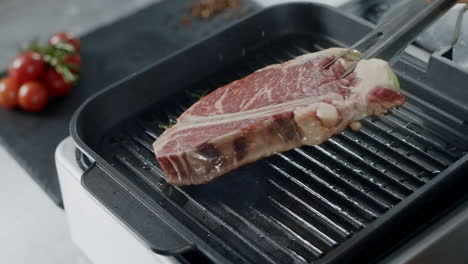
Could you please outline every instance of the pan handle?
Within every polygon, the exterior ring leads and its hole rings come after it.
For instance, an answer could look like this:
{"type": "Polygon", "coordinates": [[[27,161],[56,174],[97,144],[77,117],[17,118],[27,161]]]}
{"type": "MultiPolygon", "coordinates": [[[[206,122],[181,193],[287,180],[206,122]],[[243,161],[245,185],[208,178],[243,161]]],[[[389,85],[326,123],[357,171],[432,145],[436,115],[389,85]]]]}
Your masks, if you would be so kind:
{"type": "Polygon", "coordinates": [[[100,166],[95,163],[85,171],[81,181],[82,185],[111,212],[141,239],[156,253],[164,255],[176,255],[187,251],[193,248],[193,244],[186,239],[181,233],[176,230],[166,221],[159,214],[163,209],[158,213],[154,205],[151,205],[152,209],[144,203],[134,194],[128,191],[126,187],[113,177],[100,166]]]}

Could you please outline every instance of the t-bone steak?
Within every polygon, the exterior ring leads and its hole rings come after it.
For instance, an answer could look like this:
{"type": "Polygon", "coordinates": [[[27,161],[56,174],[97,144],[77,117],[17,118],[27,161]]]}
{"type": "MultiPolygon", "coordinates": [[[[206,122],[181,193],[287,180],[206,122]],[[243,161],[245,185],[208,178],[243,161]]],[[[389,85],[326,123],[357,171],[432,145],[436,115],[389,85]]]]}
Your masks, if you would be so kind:
{"type": "Polygon", "coordinates": [[[333,48],[318,52],[303,55],[285,63],[272,65],[261,69],[243,78],[217,89],[198,101],[181,115],[174,126],[166,130],[153,144],[157,159],[166,176],[167,182],[177,185],[202,184],[244,165],[268,156],[304,145],[315,145],[320,144],[349,126],[360,127],[358,121],[367,116],[384,114],[388,110],[405,102],[405,97],[400,93],[398,80],[387,62],[377,59],[362,60],[358,63],[354,72],[343,79],[338,78],[361,55],[355,51],[325,70],[324,66],[341,53],[343,49],[333,48]]]}

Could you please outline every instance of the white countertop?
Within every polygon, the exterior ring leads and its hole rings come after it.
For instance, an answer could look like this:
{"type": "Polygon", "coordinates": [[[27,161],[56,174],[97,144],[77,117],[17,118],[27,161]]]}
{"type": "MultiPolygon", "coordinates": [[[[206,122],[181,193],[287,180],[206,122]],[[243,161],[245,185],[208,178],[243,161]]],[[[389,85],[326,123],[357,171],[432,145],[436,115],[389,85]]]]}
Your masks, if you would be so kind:
{"type": "Polygon", "coordinates": [[[0,239],[0,263],[19,264],[33,263],[44,264],[57,264],[61,263],[80,264],[90,264],[85,256],[74,246],[69,235],[64,211],[56,206],[11,156],[4,148],[0,146],[0,178],[0,207],[2,211],[0,219],[1,232],[0,239]]]}

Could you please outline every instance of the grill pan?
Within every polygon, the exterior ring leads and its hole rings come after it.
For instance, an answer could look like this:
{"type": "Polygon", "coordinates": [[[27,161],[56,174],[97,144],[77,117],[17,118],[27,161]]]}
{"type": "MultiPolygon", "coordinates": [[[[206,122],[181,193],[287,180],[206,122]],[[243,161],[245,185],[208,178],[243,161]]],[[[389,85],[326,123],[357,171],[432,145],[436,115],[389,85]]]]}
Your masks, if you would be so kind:
{"type": "Polygon", "coordinates": [[[197,100],[197,95],[242,77],[266,65],[281,62],[302,54],[333,46],[348,46],[370,31],[370,24],[329,7],[308,3],[295,3],[277,6],[260,11],[102,91],[85,102],[75,114],[71,123],[71,134],[80,150],[95,162],[86,170],[81,183],[115,215],[131,229],[155,252],[166,255],[197,254],[205,256],[205,262],[230,263],[310,263],[364,261],[374,260],[463,195],[466,184],[468,137],[467,107],[463,105],[468,99],[462,88],[468,82],[468,74],[456,68],[452,62],[436,53],[425,70],[412,63],[412,57],[404,55],[394,68],[401,81],[401,86],[408,99],[407,103],[383,117],[364,119],[364,129],[358,133],[347,130],[317,147],[303,147],[260,160],[204,185],[177,187],[166,184],[150,144],[164,131],[159,125],[167,124],[197,100]]]}

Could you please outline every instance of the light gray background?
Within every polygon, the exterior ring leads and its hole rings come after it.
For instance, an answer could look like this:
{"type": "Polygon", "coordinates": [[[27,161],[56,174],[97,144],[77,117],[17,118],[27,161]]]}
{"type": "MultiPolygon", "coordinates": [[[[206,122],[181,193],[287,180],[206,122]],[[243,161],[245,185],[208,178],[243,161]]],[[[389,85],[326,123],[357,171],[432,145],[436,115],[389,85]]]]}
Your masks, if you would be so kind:
{"type": "Polygon", "coordinates": [[[14,56],[21,45],[36,38],[42,39],[58,31],[70,31],[80,35],[102,25],[109,23],[123,16],[133,12],[149,4],[161,1],[159,0],[0,0],[0,69],[5,69],[10,59],[14,56]]]}

